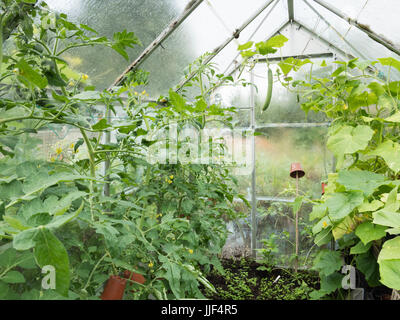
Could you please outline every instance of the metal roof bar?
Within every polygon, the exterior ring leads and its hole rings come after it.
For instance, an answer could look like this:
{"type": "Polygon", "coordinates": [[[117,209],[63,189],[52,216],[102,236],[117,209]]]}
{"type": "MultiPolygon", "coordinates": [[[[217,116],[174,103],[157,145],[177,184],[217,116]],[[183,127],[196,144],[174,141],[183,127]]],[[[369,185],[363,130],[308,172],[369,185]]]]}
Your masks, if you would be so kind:
{"type": "Polygon", "coordinates": [[[294,19],[294,9],[293,0],[289,0],[287,1],[288,5],[288,13],[289,21],[293,21],[294,19]]]}
{"type": "Polygon", "coordinates": [[[345,37],[340,34],[329,21],[312,6],[307,0],[303,0],[304,3],[322,20],[340,37],[342,41],[346,43],[358,56],[364,59],[367,59],[365,55],[356,48],[348,41],[345,38],[345,37]]]}
{"type": "Polygon", "coordinates": [[[317,123],[313,123],[311,122],[309,123],[269,123],[262,125],[258,125],[256,126],[256,130],[260,129],[275,128],[302,128],[319,127],[323,127],[330,126],[330,122],[317,123]]]}
{"type": "Polygon", "coordinates": [[[152,41],[149,45],[128,67],[113,83],[108,89],[110,91],[116,86],[120,84],[127,73],[136,68],[146,60],[151,54],[155,49],[159,47],[161,43],[169,37],[177,28],[204,0],[192,0],[185,8],[181,15],[176,18],[161,32],[157,38],[152,41]]]}
{"type": "MultiPolygon", "coordinates": [[[[281,61],[286,59],[288,58],[303,59],[326,58],[324,57],[328,58],[333,57],[333,53],[329,52],[325,52],[327,53],[316,53],[310,54],[294,55],[278,57],[274,57],[268,58],[268,63],[269,62],[281,61]]],[[[266,58],[261,58],[256,60],[258,61],[256,62],[266,62],[267,60],[266,58]]]]}
{"type": "MultiPolygon", "coordinates": [[[[253,21],[267,8],[271,5],[271,3],[275,1],[276,0],[269,0],[260,8],[237,29],[236,28],[235,32],[220,45],[213,50],[211,55],[206,58],[202,64],[206,64],[211,61],[214,57],[216,55],[224,49],[233,39],[237,39],[240,35],[241,32],[253,21]]],[[[197,71],[193,71],[188,77],[179,83],[176,90],[177,92],[181,90],[187,82],[188,82],[199,72],[197,71]]]]}
{"type": "MultiPolygon", "coordinates": [[[[270,9],[270,10],[262,20],[255,30],[252,33],[249,37],[246,42],[251,41],[251,40],[261,27],[269,16],[273,10],[279,2],[279,0],[276,0],[276,2],[274,4],[270,9]]],[[[239,51],[235,57],[234,57],[230,63],[225,69],[223,73],[224,75],[240,55],[240,53],[239,51]]]]}
{"type": "Polygon", "coordinates": [[[326,9],[344,20],[350,24],[356,27],[360,30],[365,33],[371,38],[385,47],[400,56],[400,48],[398,48],[389,40],[380,35],[377,34],[370,29],[369,26],[362,24],[351,18],[341,11],[322,0],[312,0],[317,3],[326,9]]]}

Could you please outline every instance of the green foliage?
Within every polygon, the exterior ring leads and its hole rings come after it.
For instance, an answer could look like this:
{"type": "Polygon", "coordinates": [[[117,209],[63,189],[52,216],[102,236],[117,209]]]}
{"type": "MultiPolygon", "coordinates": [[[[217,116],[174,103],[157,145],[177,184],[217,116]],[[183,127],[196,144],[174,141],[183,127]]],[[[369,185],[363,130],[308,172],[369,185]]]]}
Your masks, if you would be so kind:
{"type": "Polygon", "coordinates": [[[386,241],[383,246],[378,259],[381,277],[380,281],[389,287],[399,290],[400,288],[400,283],[398,273],[400,266],[400,237],[396,237],[396,238],[386,241]]]}
{"type": "Polygon", "coordinates": [[[364,275],[370,286],[379,285],[379,281],[390,288],[399,288],[399,275],[394,272],[397,267],[396,246],[399,237],[390,238],[400,233],[400,203],[398,195],[399,175],[399,133],[398,116],[400,104],[396,81],[380,77],[375,66],[379,64],[399,70],[400,62],[392,58],[384,58],[371,62],[363,62],[356,59],[347,62],[335,61],[338,68],[327,77],[310,76],[306,81],[298,81],[288,82],[287,88],[302,93],[302,109],[307,113],[311,111],[323,113],[332,121],[328,136],[327,147],[335,154],[337,161],[336,173],[328,175],[328,186],[323,197],[310,216],[310,220],[316,220],[313,230],[316,244],[320,245],[328,243],[321,238],[334,238],[337,242],[339,250],[331,252],[324,250],[319,253],[313,267],[320,271],[321,290],[314,292],[312,298],[318,299],[340,288],[339,277],[335,272],[340,268],[340,260],[345,259],[355,265],[364,275]],[[326,255],[331,258],[322,259],[326,255]]]}
{"type": "MultiPolygon", "coordinates": [[[[128,60],[127,49],[140,43],[133,32],[120,31],[110,39],[100,36],[89,26],[70,22],[65,14],[56,15],[55,25],[47,28],[49,10],[43,3],[29,10],[15,1],[2,1],[2,12],[6,15],[12,13],[18,18],[12,35],[5,34],[5,20],[2,21],[3,35],[14,51],[4,52],[1,79],[2,83],[0,105],[0,299],[98,299],[104,283],[110,275],[129,270],[143,274],[147,282],[142,285],[132,283],[133,291],[126,292],[125,299],[145,299],[152,295],[160,299],[187,298],[204,298],[199,289],[200,284],[212,290],[212,286],[202,274],[212,267],[221,268],[217,257],[227,238],[226,221],[242,216],[234,210],[233,200],[239,196],[228,166],[217,161],[200,164],[169,159],[165,162],[152,162],[148,155],[158,151],[161,145],[176,146],[167,137],[154,135],[174,124],[180,133],[188,124],[199,130],[214,120],[229,128],[233,108],[226,109],[217,104],[209,103],[209,94],[218,82],[233,82],[232,78],[217,74],[213,65],[204,63],[206,56],[201,57],[188,68],[199,72],[186,86],[197,86],[202,94],[191,100],[184,92],[170,90],[168,99],[160,96],[159,103],[146,102],[146,92],[137,93],[137,87],[148,83],[146,71],[136,70],[127,75],[123,84],[112,92],[96,90],[87,83],[88,75],[71,76],[71,67],[64,58],[67,51],[81,47],[96,46],[111,48],[128,60]],[[71,126],[80,134],[67,149],[71,155],[68,160],[60,156],[67,152],[60,147],[56,148],[56,159],[39,159],[40,133],[58,126],[71,126]],[[41,268],[50,264],[56,269],[56,290],[43,290],[41,286],[41,268]],[[101,104],[107,111],[95,120],[88,117],[88,110],[94,110],[101,104]],[[103,136],[111,132],[115,134],[116,142],[104,142],[103,136]],[[22,8],[27,15],[24,19],[20,16],[22,8]]],[[[218,157],[225,148],[224,144],[214,140],[209,148],[218,157]]],[[[181,150],[186,146],[178,145],[176,149],[181,150]]]]}

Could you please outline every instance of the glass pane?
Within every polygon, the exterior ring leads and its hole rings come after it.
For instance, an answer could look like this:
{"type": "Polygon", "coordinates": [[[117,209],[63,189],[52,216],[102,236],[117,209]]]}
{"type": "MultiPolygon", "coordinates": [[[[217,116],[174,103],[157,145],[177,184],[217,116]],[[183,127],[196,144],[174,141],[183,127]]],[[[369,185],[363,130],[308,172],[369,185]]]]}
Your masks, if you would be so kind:
{"type": "MultiPolygon", "coordinates": [[[[302,2],[296,3],[296,9],[295,16],[298,22],[304,25],[310,29],[318,35],[324,38],[340,49],[350,54],[357,56],[356,52],[347,44],[343,40],[335,31],[331,28],[305,3],[301,1],[302,2]]],[[[348,29],[348,23],[338,18],[333,21],[333,26],[341,35],[345,35],[348,29]]],[[[325,19],[332,23],[327,17],[326,12],[327,10],[319,6],[316,3],[308,1],[325,19]]]]}
{"type": "Polygon", "coordinates": [[[296,193],[296,180],[290,177],[290,167],[292,162],[300,162],[306,175],[299,180],[299,194],[306,194],[315,198],[321,196],[321,182],[327,177],[327,173],[331,172],[332,164],[332,157],[325,147],[325,142],[327,131],[327,127],[311,127],[307,128],[271,128],[257,129],[263,134],[256,137],[256,190],[258,195],[263,196],[286,197],[295,197],[296,193]]]}
{"type": "Polygon", "coordinates": [[[235,202],[235,208],[237,212],[242,213],[247,215],[247,217],[242,219],[231,221],[227,223],[227,227],[229,234],[225,245],[222,251],[221,255],[225,258],[246,256],[250,254],[251,242],[250,213],[250,209],[243,202],[235,202]]]}
{"type": "Polygon", "coordinates": [[[284,28],[281,32],[288,40],[283,47],[270,57],[282,57],[296,55],[317,54],[324,53],[332,51],[328,46],[324,44],[320,41],[311,36],[296,25],[294,24],[290,24],[284,28]]]}
{"type": "MultiPolygon", "coordinates": [[[[121,56],[112,50],[107,48],[94,47],[82,48],[67,52],[63,57],[70,63],[73,68],[82,72],[88,74],[93,85],[95,85],[100,89],[108,87],[124,70],[129,63],[142,52],[147,45],[151,43],[172,20],[181,13],[188,0],[166,0],[162,1],[154,0],[120,0],[112,1],[90,0],[75,0],[71,1],[47,0],[46,2],[54,11],[66,13],[73,22],[86,24],[98,31],[99,35],[111,38],[114,32],[120,32],[125,29],[130,32],[134,32],[139,38],[144,46],[136,46],[132,49],[128,50],[131,61],[127,61],[121,56]]],[[[174,51],[182,51],[182,47],[177,47],[174,51]]]]}
{"type": "Polygon", "coordinates": [[[221,18],[226,26],[233,33],[235,29],[242,25],[249,17],[255,14],[255,12],[265,4],[265,0],[255,0],[251,1],[251,6],[248,2],[241,0],[216,0],[212,1],[205,1],[211,7],[213,12],[221,18]]]}
{"type": "MultiPolygon", "coordinates": [[[[375,59],[381,57],[392,56],[398,58],[398,56],[366,35],[365,33],[355,27],[350,25],[345,21],[320,5],[312,3],[313,7],[326,19],[333,28],[331,27],[317,16],[304,2],[299,2],[297,6],[297,15],[298,21],[311,29],[344,51],[358,57],[365,59],[375,59]]],[[[360,16],[364,10],[361,10],[365,2],[363,1],[353,13],[356,12],[356,17],[360,12],[360,16]]],[[[340,9],[341,11],[346,12],[345,10],[340,7],[340,3],[331,1],[332,6],[340,9]]],[[[373,21],[369,21],[367,25],[373,28],[373,21]]]]}
{"type": "MultiPolygon", "coordinates": [[[[256,240],[258,249],[264,249],[257,253],[257,258],[269,259],[272,264],[280,266],[293,266],[293,256],[295,253],[295,221],[292,208],[290,203],[281,202],[259,201],[257,205],[257,233],[256,240]]],[[[311,204],[303,204],[299,213],[299,268],[305,267],[303,262],[306,262],[306,266],[311,265],[312,259],[305,260],[308,252],[313,245],[313,238],[311,232],[311,228],[308,222],[308,216],[312,209],[311,204]]]]}
{"type": "Polygon", "coordinates": [[[246,128],[250,127],[251,123],[251,118],[250,120],[251,115],[251,111],[249,109],[245,110],[240,110],[239,108],[233,115],[232,125],[236,128],[246,128]]]}
{"type": "MultiPolygon", "coordinates": [[[[399,13],[397,9],[398,7],[398,0],[382,0],[378,1],[358,0],[354,0],[350,1],[346,0],[325,0],[325,2],[338,9],[351,18],[366,26],[378,34],[382,34],[386,38],[395,43],[400,43],[400,36],[398,32],[394,32],[394,30],[399,30],[400,26],[400,22],[398,18],[399,13]]],[[[316,4],[317,9],[322,8],[316,4]]]]}
{"type": "Polygon", "coordinates": [[[171,35],[161,46],[157,48],[141,67],[150,72],[149,85],[146,90],[149,92],[150,96],[156,97],[160,94],[165,94],[168,90],[168,88],[173,87],[180,82],[188,65],[201,55],[207,52],[210,52],[228,38],[229,34],[221,23],[212,13],[207,5],[203,2],[171,35]]]}
{"type": "MultiPolygon", "coordinates": [[[[268,88],[267,73],[267,68],[265,63],[258,63],[254,69],[254,82],[257,87],[256,100],[256,126],[262,126],[267,123],[280,123],[321,122],[325,122],[326,118],[320,113],[310,112],[307,116],[301,108],[300,105],[301,94],[296,92],[290,91],[280,84],[277,77],[274,77],[272,96],[270,104],[267,110],[263,112],[262,110],[266,97],[268,88]]],[[[328,75],[326,71],[331,69],[329,68],[321,68],[322,59],[314,59],[313,62],[312,71],[315,76],[324,76],[324,72],[328,75]]],[[[297,72],[289,74],[295,79],[304,79],[309,74],[311,66],[310,64],[304,66],[297,72]]],[[[275,75],[278,67],[277,65],[271,65],[271,69],[275,75]]]]}
{"type": "Polygon", "coordinates": [[[368,1],[364,8],[358,16],[357,19],[359,22],[370,27],[375,33],[379,34],[383,34],[386,38],[390,40],[399,46],[400,44],[400,32],[394,32],[400,30],[400,24],[398,6],[399,4],[397,0],[381,0],[379,1],[368,1]]]}
{"type": "MultiPolygon", "coordinates": [[[[234,85],[227,84],[219,87],[214,91],[211,97],[211,102],[219,102],[222,106],[227,107],[231,107],[233,106],[239,109],[242,108],[250,108],[250,85],[243,86],[243,85],[239,83],[234,85]]],[[[248,83],[250,82],[250,76],[247,72],[243,72],[240,77],[243,80],[248,83]]],[[[233,74],[233,78],[236,80],[239,75],[237,72],[233,74]]]]}
{"type": "MultiPolygon", "coordinates": [[[[280,27],[288,21],[288,16],[287,9],[284,8],[283,3],[285,1],[278,1],[277,5],[272,4],[263,12],[250,24],[242,31],[240,35],[239,42],[241,44],[245,43],[250,40],[255,42],[264,41],[278,31],[280,27]]],[[[242,1],[244,4],[248,5],[248,2],[242,1]]],[[[255,10],[256,6],[252,8],[255,10]]]]}

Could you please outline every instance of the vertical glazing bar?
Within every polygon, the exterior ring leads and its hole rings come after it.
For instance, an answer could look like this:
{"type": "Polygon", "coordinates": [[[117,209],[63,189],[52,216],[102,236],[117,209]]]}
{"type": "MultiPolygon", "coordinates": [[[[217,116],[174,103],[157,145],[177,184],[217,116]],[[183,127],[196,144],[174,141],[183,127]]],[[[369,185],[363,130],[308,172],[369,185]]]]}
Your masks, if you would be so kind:
{"type": "MultiPolygon", "coordinates": [[[[255,138],[254,134],[255,126],[255,95],[254,86],[250,86],[250,96],[251,118],[251,131],[253,134],[251,139],[252,143],[252,166],[251,189],[251,223],[252,227],[251,236],[251,241],[252,257],[256,259],[257,238],[256,240],[257,232],[257,210],[256,187],[256,165],[255,142],[255,138]]],[[[250,81],[253,85],[254,81],[254,74],[252,69],[250,75],[250,81]]]]}
{"type": "Polygon", "coordinates": [[[294,5],[293,0],[289,0],[287,1],[288,7],[288,17],[290,22],[292,22],[294,19],[294,5]]]}
{"type": "MultiPolygon", "coordinates": [[[[336,170],[336,159],[334,155],[332,155],[332,172],[334,173],[336,170]]],[[[335,250],[336,248],[336,241],[332,238],[330,245],[331,246],[331,250],[335,250]]],[[[334,63],[333,66],[334,71],[338,68],[338,64],[334,63]]],[[[334,61],[337,61],[338,59],[337,55],[335,53],[334,57],[334,61]]]]}

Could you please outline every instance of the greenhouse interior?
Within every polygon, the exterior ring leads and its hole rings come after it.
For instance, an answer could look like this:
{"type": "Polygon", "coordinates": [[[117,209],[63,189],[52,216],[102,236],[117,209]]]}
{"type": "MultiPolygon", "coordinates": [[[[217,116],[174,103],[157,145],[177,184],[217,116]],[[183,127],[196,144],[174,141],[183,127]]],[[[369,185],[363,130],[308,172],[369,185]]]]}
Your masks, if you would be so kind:
{"type": "Polygon", "coordinates": [[[0,300],[400,300],[400,32],[400,8],[396,0],[114,0],[1,0],[0,23],[0,300]]]}

